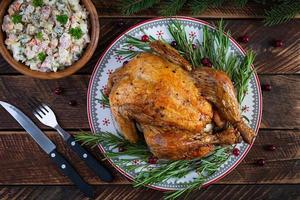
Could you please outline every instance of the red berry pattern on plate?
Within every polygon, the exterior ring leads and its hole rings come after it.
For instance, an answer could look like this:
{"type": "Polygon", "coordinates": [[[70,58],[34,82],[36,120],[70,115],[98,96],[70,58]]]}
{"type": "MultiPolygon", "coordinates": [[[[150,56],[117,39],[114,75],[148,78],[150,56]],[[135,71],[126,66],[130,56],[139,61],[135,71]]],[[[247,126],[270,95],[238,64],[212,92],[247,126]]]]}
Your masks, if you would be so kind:
{"type": "Polygon", "coordinates": [[[106,118],[105,117],[102,121],[102,123],[104,126],[108,126],[110,124],[110,120],[106,118]]]}
{"type": "Polygon", "coordinates": [[[107,73],[105,74],[110,75],[114,72],[113,71],[112,69],[108,69],[107,73]]]}
{"type": "MultiPolygon", "coordinates": [[[[163,35],[164,34],[162,30],[158,30],[160,31],[157,31],[156,35],[158,36],[158,39],[161,39],[163,35]]],[[[148,38],[148,40],[149,40],[149,39],[148,38]]]]}
{"type": "Polygon", "coordinates": [[[192,39],[194,39],[196,36],[196,32],[192,31],[189,33],[189,38],[192,39]]]}
{"type": "Polygon", "coordinates": [[[122,61],[124,58],[122,56],[118,55],[116,57],[115,55],[115,60],[116,58],[117,62],[122,63],[122,61]]]}

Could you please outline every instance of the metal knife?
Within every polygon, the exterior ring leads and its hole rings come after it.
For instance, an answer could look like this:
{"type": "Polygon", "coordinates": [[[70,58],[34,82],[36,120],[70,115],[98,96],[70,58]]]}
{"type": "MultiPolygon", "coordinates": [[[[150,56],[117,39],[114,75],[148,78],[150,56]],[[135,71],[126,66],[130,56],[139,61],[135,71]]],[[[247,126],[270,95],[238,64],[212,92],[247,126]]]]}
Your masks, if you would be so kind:
{"type": "Polygon", "coordinates": [[[83,180],[72,166],[56,149],[56,145],[37,127],[24,113],[14,106],[6,102],[0,101],[0,105],[24,128],[35,141],[49,156],[52,160],[58,167],[62,173],[69,177],[72,182],[88,197],[94,197],[94,191],[92,187],[83,180]]]}

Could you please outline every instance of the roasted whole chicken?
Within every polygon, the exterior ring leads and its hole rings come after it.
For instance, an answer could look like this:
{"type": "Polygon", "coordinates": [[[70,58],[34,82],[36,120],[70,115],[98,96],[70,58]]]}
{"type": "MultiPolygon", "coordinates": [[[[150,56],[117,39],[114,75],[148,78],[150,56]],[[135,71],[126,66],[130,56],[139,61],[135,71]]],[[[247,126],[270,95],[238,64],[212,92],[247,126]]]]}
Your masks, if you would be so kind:
{"type": "Polygon", "coordinates": [[[255,136],[254,131],[242,120],[239,105],[236,98],[234,88],[230,79],[223,72],[210,68],[202,67],[192,71],[191,65],[172,47],[160,41],[154,41],[150,45],[154,53],[142,53],[138,55],[129,62],[114,72],[109,78],[108,88],[110,104],[112,113],[124,137],[134,144],[144,137],[144,138],[152,153],[159,158],[176,160],[183,159],[190,159],[204,157],[213,152],[216,145],[228,145],[238,143],[241,139],[250,144],[255,136]],[[143,134],[139,134],[138,127],[143,134]]]}

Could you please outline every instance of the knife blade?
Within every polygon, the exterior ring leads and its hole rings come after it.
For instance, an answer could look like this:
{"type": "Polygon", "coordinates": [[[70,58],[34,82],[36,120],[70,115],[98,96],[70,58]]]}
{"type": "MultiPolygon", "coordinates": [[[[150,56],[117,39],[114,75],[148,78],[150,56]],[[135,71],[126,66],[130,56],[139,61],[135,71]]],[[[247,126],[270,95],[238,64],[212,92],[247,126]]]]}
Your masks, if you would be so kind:
{"type": "Polygon", "coordinates": [[[9,113],[10,113],[13,118],[25,129],[36,142],[49,156],[52,160],[56,164],[63,174],[69,177],[72,181],[86,196],[90,197],[94,197],[94,191],[92,187],[84,181],[69,162],[56,150],[56,146],[38,127],[34,124],[30,118],[26,116],[23,112],[14,106],[6,102],[0,101],[0,105],[9,113]]]}
{"type": "Polygon", "coordinates": [[[32,121],[32,120],[27,117],[24,113],[14,106],[5,102],[1,101],[0,100],[0,105],[8,112],[9,112],[12,117],[25,129],[42,149],[48,154],[56,148],[55,144],[47,137],[45,135],[32,121]]]}

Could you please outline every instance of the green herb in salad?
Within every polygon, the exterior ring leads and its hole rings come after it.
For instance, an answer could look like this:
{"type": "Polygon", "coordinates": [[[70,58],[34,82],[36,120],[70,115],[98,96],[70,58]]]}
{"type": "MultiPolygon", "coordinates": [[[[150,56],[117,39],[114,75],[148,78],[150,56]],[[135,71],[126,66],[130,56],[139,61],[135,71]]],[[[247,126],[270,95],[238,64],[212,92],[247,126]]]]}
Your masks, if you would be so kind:
{"type": "Polygon", "coordinates": [[[22,21],[22,15],[18,14],[15,14],[11,16],[12,20],[12,22],[15,24],[23,22],[22,21]]]}
{"type": "Polygon", "coordinates": [[[64,14],[62,15],[58,15],[56,16],[56,20],[62,24],[63,25],[65,25],[68,21],[68,16],[64,14]]]}
{"type": "Polygon", "coordinates": [[[43,36],[42,32],[38,32],[36,36],[36,37],[38,40],[42,40],[43,36]]]}
{"type": "Polygon", "coordinates": [[[33,6],[36,7],[42,7],[44,3],[43,4],[43,0],[33,0],[32,3],[33,6]]]}
{"type": "Polygon", "coordinates": [[[71,28],[69,32],[71,36],[75,38],[76,39],[80,39],[83,35],[83,34],[82,30],[78,27],[74,28],[71,28]]]}
{"type": "Polygon", "coordinates": [[[43,52],[42,52],[38,54],[38,58],[42,63],[46,58],[46,54],[43,52]]]}

